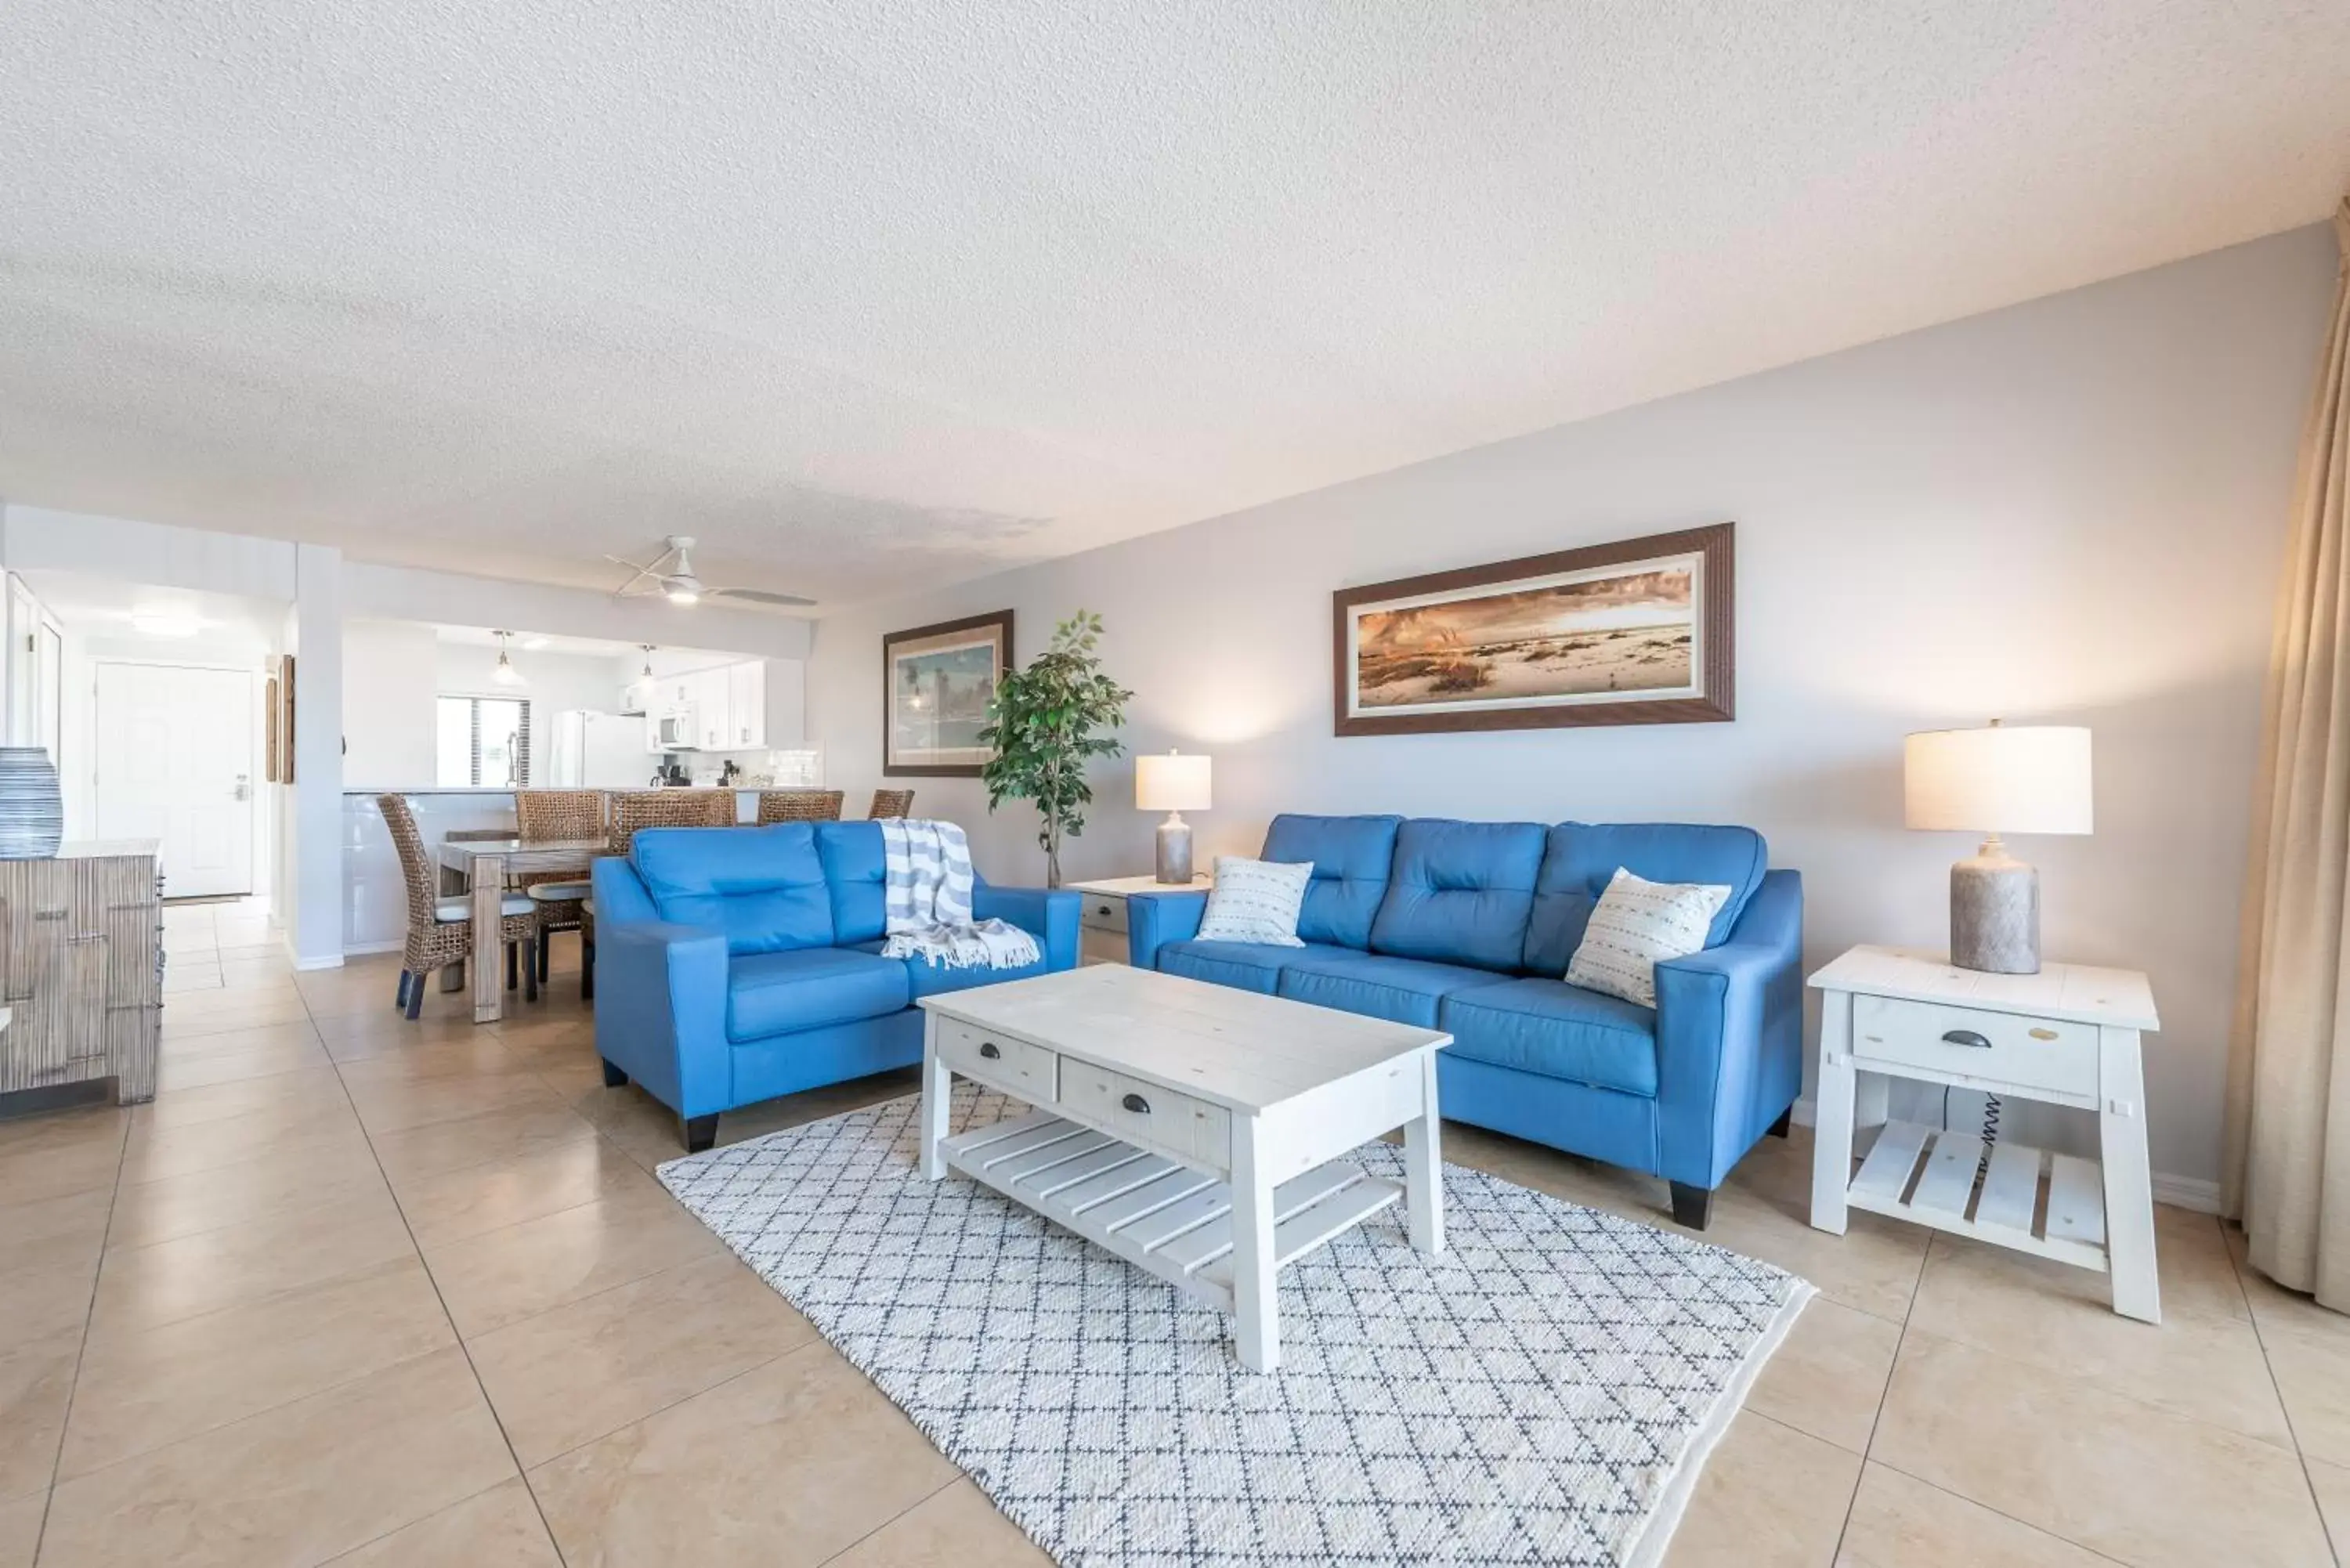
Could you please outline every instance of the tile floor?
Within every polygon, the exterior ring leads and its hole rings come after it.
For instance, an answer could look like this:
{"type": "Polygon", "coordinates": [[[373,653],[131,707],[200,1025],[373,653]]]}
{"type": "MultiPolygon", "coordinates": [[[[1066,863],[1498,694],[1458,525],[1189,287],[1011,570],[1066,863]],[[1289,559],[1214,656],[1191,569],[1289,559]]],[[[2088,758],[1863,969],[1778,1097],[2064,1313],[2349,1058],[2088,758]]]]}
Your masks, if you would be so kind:
{"type": "MultiPolygon", "coordinates": [[[[134,1110],[92,1106],[0,1125],[0,1564],[1031,1564],[1044,1560],[866,1381],[659,1188],[649,1167],[678,1151],[673,1123],[638,1091],[602,1088],[574,973],[497,1026],[475,1028],[437,991],[415,1024],[394,1016],[391,960],[296,976],[246,907],[180,906],[166,914],[172,977],[158,1099],[134,1110]]],[[[2216,1221],[2173,1210],[2160,1213],[2164,1327],[2113,1317],[2094,1278],[1861,1217],[1841,1241],[1804,1226],[1807,1148],[1801,1136],[1761,1147],[1717,1202],[1712,1239],[1803,1272],[1822,1288],[1708,1468],[1671,1563],[1929,1568],[1959,1563],[2322,1564],[2350,1534],[2350,1323],[2240,1271],[2216,1221]]],[[[1662,1223],[1655,1184],[1458,1127],[1446,1153],[1545,1189],[1662,1223]]],[[[912,1088],[901,1074],[724,1118],[730,1141],[912,1088]]]]}

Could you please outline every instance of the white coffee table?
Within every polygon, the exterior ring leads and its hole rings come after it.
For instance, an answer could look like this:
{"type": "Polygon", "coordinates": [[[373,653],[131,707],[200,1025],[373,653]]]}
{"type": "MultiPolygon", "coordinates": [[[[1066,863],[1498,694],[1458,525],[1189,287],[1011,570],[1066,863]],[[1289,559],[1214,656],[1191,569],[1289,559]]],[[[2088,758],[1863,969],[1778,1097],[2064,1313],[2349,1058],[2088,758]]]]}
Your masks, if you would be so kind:
{"type": "Polygon", "coordinates": [[[1407,1202],[1410,1244],[1431,1254],[1442,1249],[1436,1054],[1451,1035],[1124,966],[1103,965],[925,997],[923,1170],[934,1181],[951,1169],[1003,1193],[1237,1318],[1237,1353],[1246,1367],[1267,1372],[1278,1366],[1276,1271],[1399,1199],[1407,1202]],[[1037,1107],[1032,1113],[951,1137],[951,1086],[962,1075],[1037,1107]],[[1338,1157],[1401,1127],[1408,1174],[1401,1187],[1338,1157]]]}

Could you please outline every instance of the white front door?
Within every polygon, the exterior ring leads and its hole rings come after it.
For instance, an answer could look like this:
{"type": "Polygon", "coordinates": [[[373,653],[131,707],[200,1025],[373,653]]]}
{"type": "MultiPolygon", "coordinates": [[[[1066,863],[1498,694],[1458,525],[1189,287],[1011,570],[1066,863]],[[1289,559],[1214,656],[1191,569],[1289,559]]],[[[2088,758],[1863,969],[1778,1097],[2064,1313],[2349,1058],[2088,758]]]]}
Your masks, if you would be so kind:
{"type": "Polygon", "coordinates": [[[160,838],[165,898],[245,894],[252,890],[254,680],[244,671],[103,662],[97,666],[96,832],[102,838],[160,838]]]}

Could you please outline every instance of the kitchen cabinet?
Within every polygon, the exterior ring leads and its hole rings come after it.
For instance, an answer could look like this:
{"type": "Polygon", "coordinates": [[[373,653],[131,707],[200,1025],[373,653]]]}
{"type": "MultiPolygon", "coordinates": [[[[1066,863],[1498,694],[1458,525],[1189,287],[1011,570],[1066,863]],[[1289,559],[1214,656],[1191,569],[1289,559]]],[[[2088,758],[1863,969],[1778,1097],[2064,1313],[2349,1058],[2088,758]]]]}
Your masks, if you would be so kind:
{"type": "Polygon", "coordinates": [[[734,749],[758,748],[766,744],[765,701],[765,665],[761,659],[728,666],[727,743],[734,749]]]}
{"type": "Polygon", "coordinates": [[[762,749],[770,744],[767,720],[767,675],[765,660],[751,659],[663,678],[654,685],[648,706],[648,747],[659,751],[659,721],[663,714],[691,713],[691,747],[702,751],[728,752],[762,749]]]}

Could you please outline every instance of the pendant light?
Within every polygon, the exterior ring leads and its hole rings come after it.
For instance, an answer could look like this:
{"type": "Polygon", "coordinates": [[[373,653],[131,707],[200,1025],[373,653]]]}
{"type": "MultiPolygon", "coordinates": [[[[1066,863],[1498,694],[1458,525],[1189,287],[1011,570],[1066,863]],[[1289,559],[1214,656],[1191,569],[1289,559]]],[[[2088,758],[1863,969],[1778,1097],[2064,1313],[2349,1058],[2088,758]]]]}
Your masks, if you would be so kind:
{"type": "Polygon", "coordinates": [[[492,673],[493,681],[502,686],[515,687],[525,685],[526,681],[512,663],[507,647],[508,640],[512,634],[503,629],[493,632],[498,641],[499,650],[495,666],[492,673]]]}

